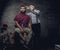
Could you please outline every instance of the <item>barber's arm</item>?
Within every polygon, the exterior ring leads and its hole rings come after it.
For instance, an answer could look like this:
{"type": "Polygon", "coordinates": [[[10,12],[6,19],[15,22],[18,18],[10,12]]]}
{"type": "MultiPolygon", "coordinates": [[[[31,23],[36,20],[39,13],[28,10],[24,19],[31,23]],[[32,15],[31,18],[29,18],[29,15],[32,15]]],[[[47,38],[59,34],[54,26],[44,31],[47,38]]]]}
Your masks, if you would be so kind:
{"type": "Polygon", "coordinates": [[[15,21],[16,24],[21,31],[22,32],[24,32],[23,28],[21,27],[17,21],[15,21]]]}
{"type": "Polygon", "coordinates": [[[31,20],[28,25],[30,29],[31,32],[32,30],[31,20]]]}

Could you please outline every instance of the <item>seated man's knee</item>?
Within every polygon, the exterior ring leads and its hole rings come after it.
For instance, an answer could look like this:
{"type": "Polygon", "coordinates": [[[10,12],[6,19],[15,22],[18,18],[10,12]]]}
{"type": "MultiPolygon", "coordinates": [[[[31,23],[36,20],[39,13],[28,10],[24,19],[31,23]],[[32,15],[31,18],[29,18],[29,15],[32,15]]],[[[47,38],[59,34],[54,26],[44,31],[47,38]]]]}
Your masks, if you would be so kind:
{"type": "Polygon", "coordinates": [[[20,33],[21,32],[19,28],[15,28],[15,32],[20,33]]]}

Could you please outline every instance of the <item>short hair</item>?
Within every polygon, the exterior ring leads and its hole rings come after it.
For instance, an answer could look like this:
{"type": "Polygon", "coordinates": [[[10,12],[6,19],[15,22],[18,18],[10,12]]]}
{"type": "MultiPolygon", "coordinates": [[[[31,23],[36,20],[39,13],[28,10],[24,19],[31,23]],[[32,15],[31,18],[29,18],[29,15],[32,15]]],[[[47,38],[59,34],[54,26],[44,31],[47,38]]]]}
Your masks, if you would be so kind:
{"type": "Polygon", "coordinates": [[[25,7],[26,10],[26,6],[25,5],[21,5],[20,8],[23,7],[25,7]]]}
{"type": "Polygon", "coordinates": [[[35,4],[33,3],[28,4],[31,5],[35,6],[35,4]]]}

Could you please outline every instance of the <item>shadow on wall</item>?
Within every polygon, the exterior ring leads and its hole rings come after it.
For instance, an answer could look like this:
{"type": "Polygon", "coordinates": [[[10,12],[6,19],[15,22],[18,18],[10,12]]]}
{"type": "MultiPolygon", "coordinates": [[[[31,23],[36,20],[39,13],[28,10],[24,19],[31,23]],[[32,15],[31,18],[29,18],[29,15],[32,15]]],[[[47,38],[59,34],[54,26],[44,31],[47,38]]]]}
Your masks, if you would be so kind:
{"type": "MultiPolygon", "coordinates": [[[[41,27],[41,37],[47,37],[48,35],[48,27],[52,25],[48,25],[48,23],[51,23],[47,21],[52,21],[49,19],[52,19],[51,16],[53,17],[55,15],[53,13],[55,12],[50,11],[52,10],[52,7],[50,6],[52,6],[50,2],[46,1],[44,1],[40,0],[40,3],[39,0],[38,1],[35,1],[33,0],[32,3],[36,3],[37,9],[41,10],[40,11],[40,15],[41,27]],[[52,16],[52,14],[53,14],[53,15],[52,16]],[[52,12],[52,13],[51,13],[51,12],[52,12]]],[[[24,4],[27,5],[31,3],[31,1],[29,0],[27,0],[27,2],[23,0],[18,1],[16,0],[10,0],[7,4],[4,10],[2,17],[2,22],[0,23],[4,24],[8,24],[8,29],[11,31],[15,30],[14,29],[14,18],[19,11],[19,9],[20,5],[24,4]],[[13,29],[12,30],[12,28],[13,28],[13,29]]]]}
{"type": "MultiPolygon", "coordinates": [[[[17,2],[13,0],[13,1],[10,0],[7,4],[4,10],[2,17],[2,24],[8,24],[8,29],[10,32],[14,30],[14,26],[15,22],[14,24],[14,18],[17,14],[19,11],[20,4],[21,5],[23,4],[28,5],[29,2],[30,5],[31,2],[30,1],[28,2],[26,2],[23,0],[19,2],[17,0],[17,2]]],[[[37,4],[36,3],[36,5],[37,5],[37,4]]],[[[39,5],[38,4],[38,6],[39,6],[39,5]]]]}

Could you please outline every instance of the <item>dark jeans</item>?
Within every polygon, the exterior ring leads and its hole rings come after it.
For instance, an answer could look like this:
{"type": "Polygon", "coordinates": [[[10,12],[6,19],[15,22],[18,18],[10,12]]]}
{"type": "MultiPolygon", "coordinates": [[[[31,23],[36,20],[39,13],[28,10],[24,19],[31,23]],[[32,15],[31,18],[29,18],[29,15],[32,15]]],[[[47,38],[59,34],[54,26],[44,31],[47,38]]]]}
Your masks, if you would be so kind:
{"type": "Polygon", "coordinates": [[[39,39],[40,41],[40,34],[41,30],[40,23],[37,24],[32,24],[32,29],[34,33],[35,36],[33,38],[33,50],[39,50],[40,46],[39,42],[40,43],[39,39]]]}

